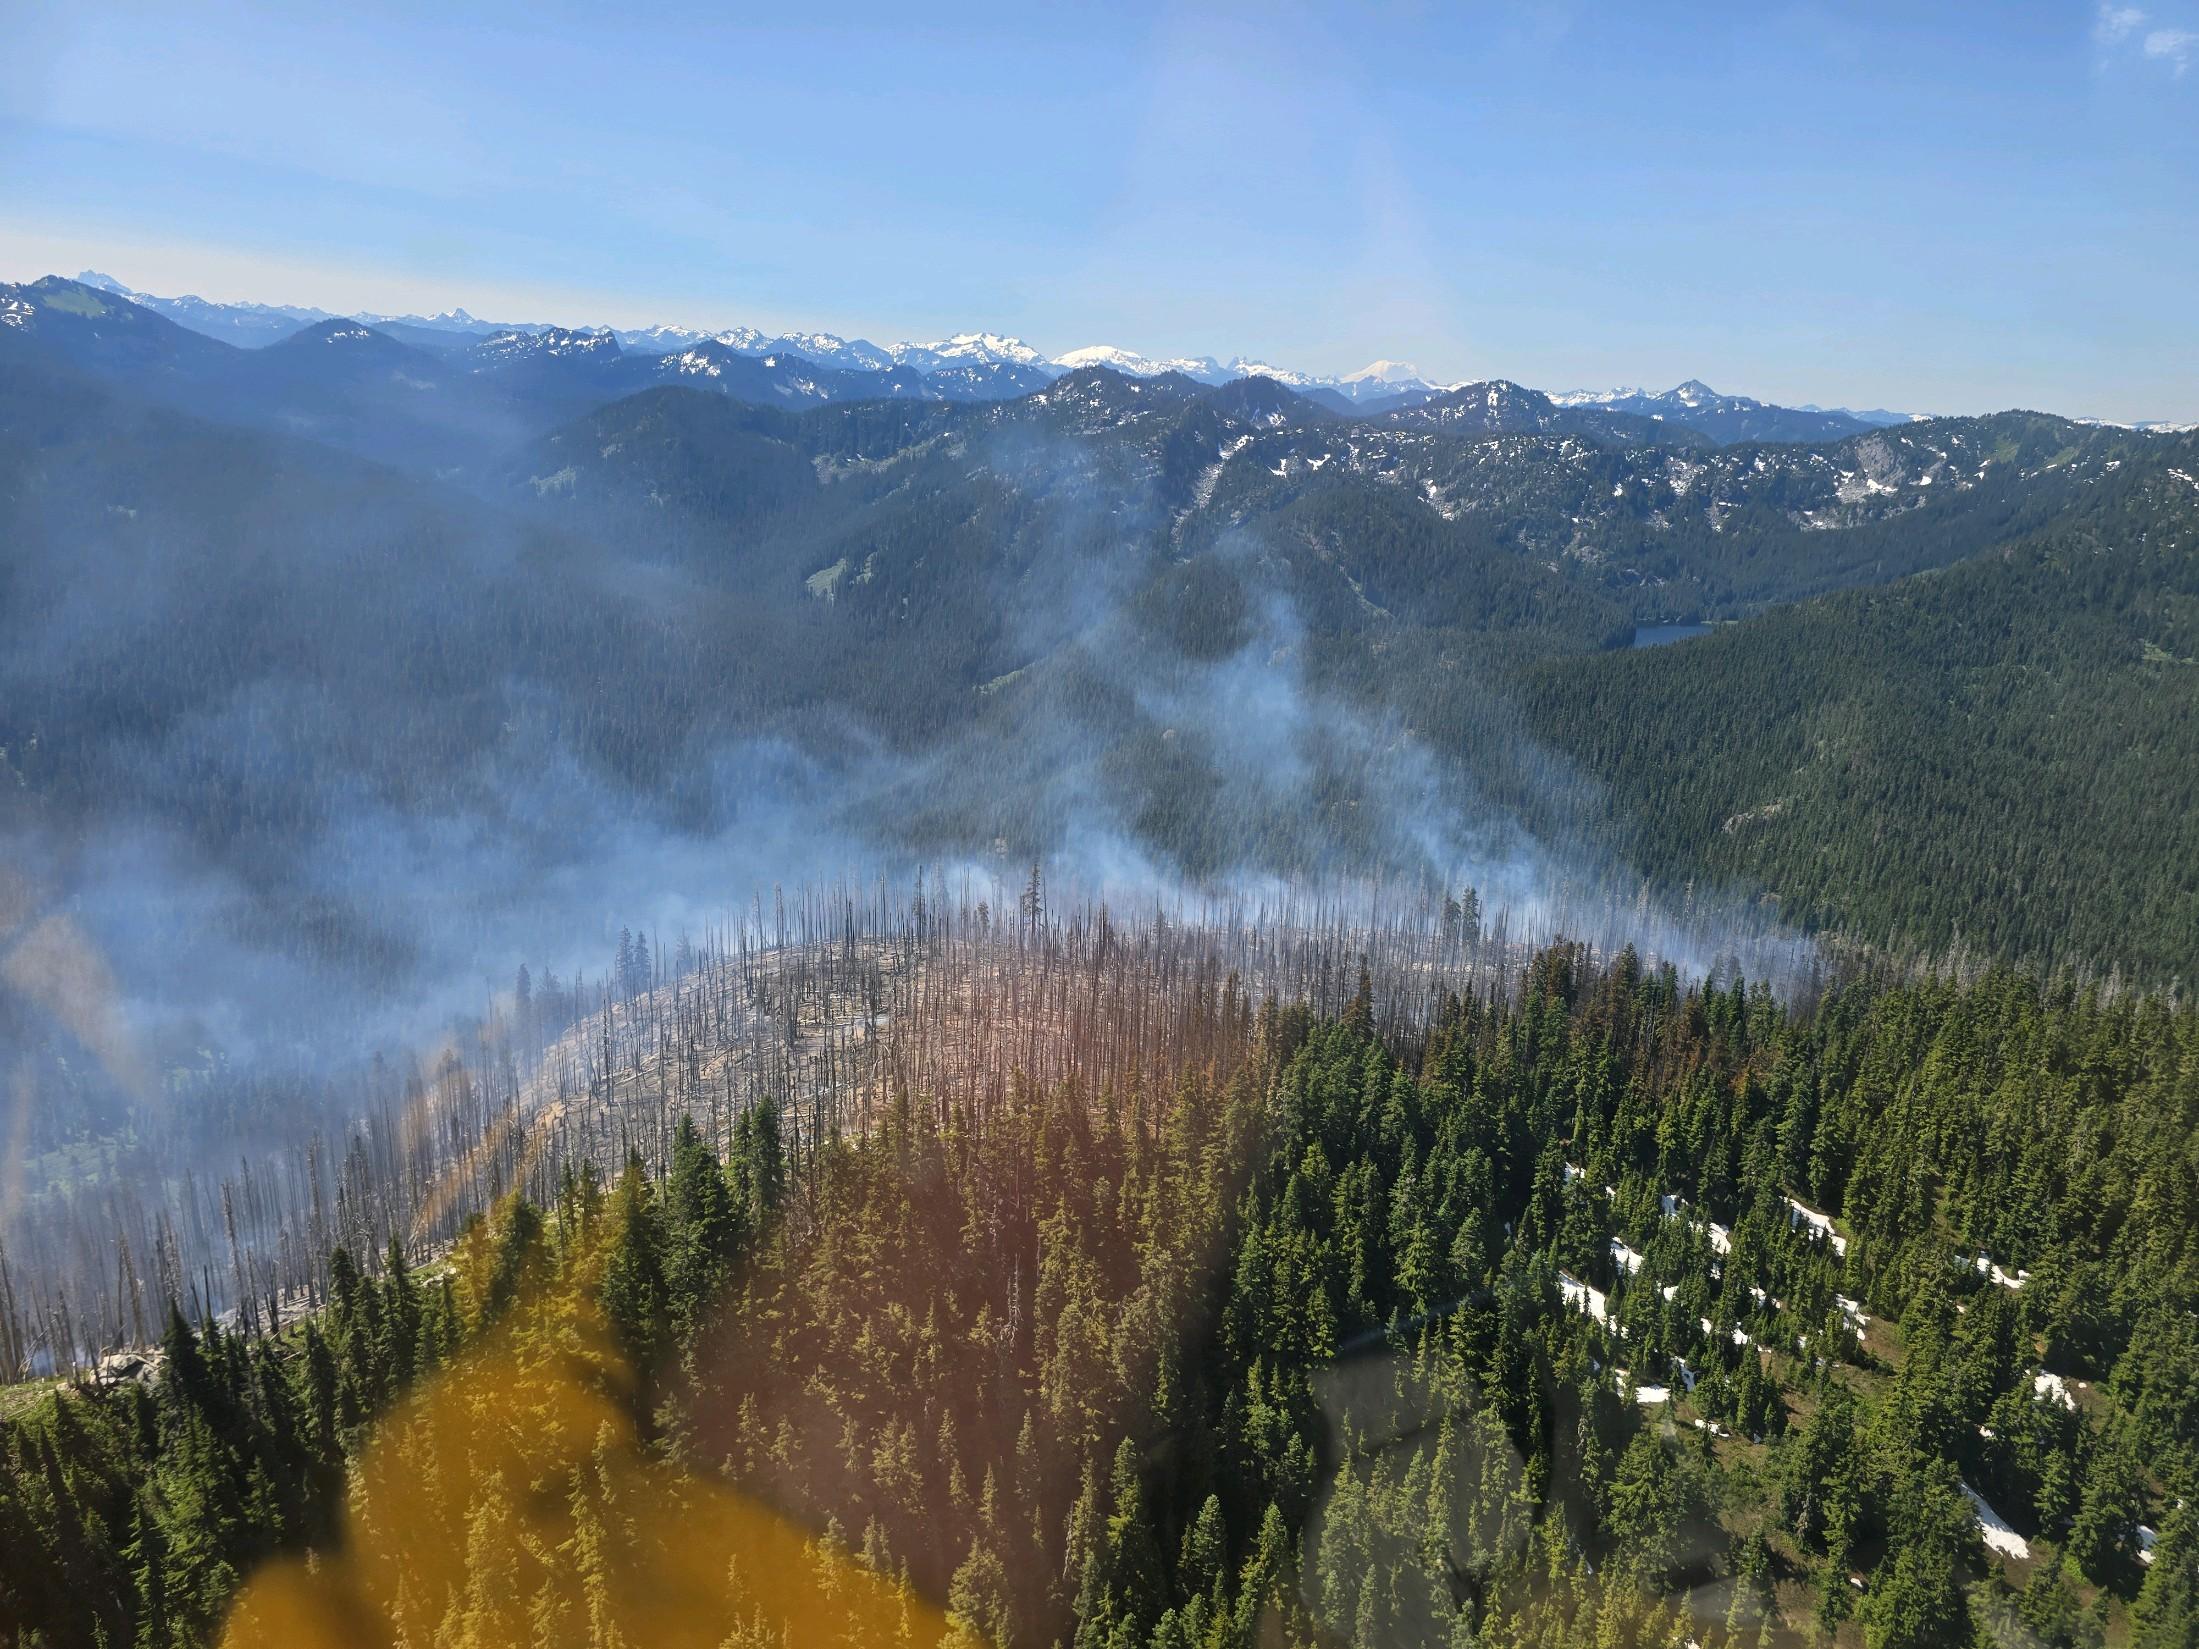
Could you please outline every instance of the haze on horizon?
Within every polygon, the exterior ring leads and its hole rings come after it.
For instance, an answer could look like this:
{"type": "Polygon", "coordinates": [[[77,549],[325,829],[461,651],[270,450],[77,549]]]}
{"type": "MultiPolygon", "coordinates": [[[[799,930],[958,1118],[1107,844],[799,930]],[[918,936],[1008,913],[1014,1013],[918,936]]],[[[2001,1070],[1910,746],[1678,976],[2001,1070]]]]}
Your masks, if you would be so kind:
{"type": "Polygon", "coordinates": [[[2199,15],[2186,0],[2106,6],[1728,9],[1718,16],[1516,3],[1449,12],[1134,6],[1067,18],[964,5],[920,20],[865,6],[826,22],[736,23],[684,9],[638,24],[496,6],[463,19],[403,6],[314,18],[241,6],[185,18],[140,7],[70,8],[39,1],[17,11],[0,80],[0,276],[101,269],[148,291],[393,312],[459,307],[509,320],[824,329],[886,341],[985,328],[1020,334],[1049,354],[1103,341],[1154,354],[1240,355],[1336,374],[1388,356],[1445,379],[1500,375],[1549,389],[1703,380],[1769,400],[1961,411],[2020,405],[2119,419],[2199,419],[2199,327],[2188,300],[2199,249],[2199,15]]]}

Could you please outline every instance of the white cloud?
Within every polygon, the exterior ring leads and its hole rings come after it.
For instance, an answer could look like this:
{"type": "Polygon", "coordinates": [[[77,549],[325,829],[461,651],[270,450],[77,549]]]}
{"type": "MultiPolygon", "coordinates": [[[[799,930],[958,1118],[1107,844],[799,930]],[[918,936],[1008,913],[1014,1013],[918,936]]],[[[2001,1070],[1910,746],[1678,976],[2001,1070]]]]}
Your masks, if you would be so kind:
{"type": "Polygon", "coordinates": [[[2104,44],[2116,44],[2132,34],[2146,19],[2146,13],[2138,7],[2113,5],[2110,0],[2103,0],[2099,7],[2095,31],[2097,38],[2104,44]]]}
{"type": "Polygon", "coordinates": [[[2148,28],[2150,13],[2137,6],[2099,0],[2093,34],[2104,55],[2130,46],[2150,60],[2168,65],[2176,77],[2181,78],[2199,55],[2199,30],[2170,26],[2148,28]]]}
{"type": "Polygon", "coordinates": [[[2199,32],[2180,29],[2161,29],[2150,32],[2145,38],[2143,48],[2146,57],[2170,62],[2179,77],[2188,69],[2195,51],[2199,51],[2199,32]]]}

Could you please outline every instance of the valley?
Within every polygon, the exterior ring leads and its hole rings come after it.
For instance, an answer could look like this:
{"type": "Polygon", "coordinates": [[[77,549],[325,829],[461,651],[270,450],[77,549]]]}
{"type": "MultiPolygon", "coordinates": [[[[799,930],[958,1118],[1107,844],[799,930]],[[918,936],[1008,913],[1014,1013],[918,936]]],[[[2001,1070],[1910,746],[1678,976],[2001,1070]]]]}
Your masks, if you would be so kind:
{"type": "Polygon", "coordinates": [[[286,1640],[284,1623],[347,1609],[410,1641],[517,1642],[526,1609],[665,1641],[784,1643],[919,1618],[936,1641],[1212,1649],[1263,1641],[1932,1643],[1941,1632],[2125,1633],[2189,1560],[2192,1013],[2199,851],[2199,438],[2019,412],[1896,422],[1679,390],[1594,396],[1079,351],[1052,361],[991,333],[928,344],[190,312],[54,278],[0,291],[0,834],[0,1140],[0,1534],[41,1562],[0,1572],[0,1620],[38,1622],[27,1642],[286,1640]],[[681,1528],[770,1550],[819,1589],[772,1591],[681,1528]]]}

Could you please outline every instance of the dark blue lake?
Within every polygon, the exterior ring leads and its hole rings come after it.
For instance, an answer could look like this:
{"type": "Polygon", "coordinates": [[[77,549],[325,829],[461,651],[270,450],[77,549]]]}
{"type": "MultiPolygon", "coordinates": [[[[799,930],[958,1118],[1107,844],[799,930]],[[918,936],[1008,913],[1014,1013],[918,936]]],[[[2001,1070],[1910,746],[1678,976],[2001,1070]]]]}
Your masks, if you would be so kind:
{"type": "Polygon", "coordinates": [[[1699,637],[1710,633],[1712,626],[1704,623],[1671,624],[1636,626],[1631,645],[1636,648],[1657,646],[1699,637]]]}

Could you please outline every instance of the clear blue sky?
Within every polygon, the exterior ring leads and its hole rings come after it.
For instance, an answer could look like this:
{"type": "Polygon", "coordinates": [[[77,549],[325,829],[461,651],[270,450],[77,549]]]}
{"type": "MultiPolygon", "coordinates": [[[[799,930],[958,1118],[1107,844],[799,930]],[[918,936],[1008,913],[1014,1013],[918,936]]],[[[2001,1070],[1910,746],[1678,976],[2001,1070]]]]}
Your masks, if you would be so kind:
{"type": "Polygon", "coordinates": [[[603,6],[148,7],[14,0],[0,41],[0,276],[99,267],[140,288],[396,311],[461,305],[496,318],[818,327],[890,340],[987,325],[1056,352],[1096,341],[1346,371],[1385,355],[1446,378],[1499,373],[1547,388],[1703,379],[1766,398],[1952,411],[2020,404],[2124,418],[2199,418],[2199,3],[1502,4],[1342,7],[829,5],[633,10],[603,6]]]}

